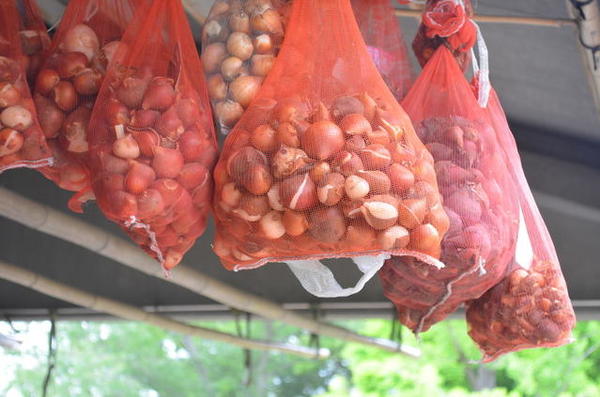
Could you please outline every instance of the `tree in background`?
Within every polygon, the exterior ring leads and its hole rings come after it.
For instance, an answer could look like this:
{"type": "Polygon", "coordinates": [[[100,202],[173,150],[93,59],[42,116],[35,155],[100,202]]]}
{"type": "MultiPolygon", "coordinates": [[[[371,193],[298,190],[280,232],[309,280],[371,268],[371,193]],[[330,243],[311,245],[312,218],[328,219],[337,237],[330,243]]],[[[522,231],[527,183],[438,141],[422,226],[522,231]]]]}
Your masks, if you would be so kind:
{"type": "MultiPolygon", "coordinates": [[[[57,322],[58,349],[57,362],[47,396],[155,397],[159,396],[262,397],[296,397],[300,396],[341,397],[449,396],[512,397],[558,396],[563,397],[595,397],[600,395],[600,322],[581,322],[574,332],[576,342],[560,348],[531,350],[505,356],[494,363],[485,365],[474,363],[479,357],[477,349],[467,337],[464,322],[456,320],[439,323],[417,341],[408,331],[403,332],[404,343],[419,345],[424,355],[418,360],[360,345],[343,343],[324,337],[319,344],[332,350],[332,357],[326,360],[305,359],[280,353],[252,352],[249,359],[244,351],[230,345],[173,334],[144,324],[124,322],[57,322]]],[[[20,323],[15,325],[35,337],[37,343],[27,344],[22,351],[0,351],[0,395],[9,397],[26,396],[39,396],[46,369],[46,339],[47,323],[20,323]]],[[[251,321],[251,337],[308,345],[309,335],[295,328],[262,321],[251,321]]],[[[376,337],[389,337],[392,323],[382,320],[343,321],[345,326],[376,337]]],[[[245,325],[230,321],[200,323],[221,331],[246,334],[245,325]]]]}
{"type": "MultiPolygon", "coordinates": [[[[336,376],[330,383],[328,392],[317,395],[323,397],[359,396],[363,397],[427,396],[536,397],[540,396],[581,397],[600,397],[600,322],[580,322],[574,332],[575,342],[559,348],[527,350],[507,355],[490,364],[476,363],[480,356],[476,347],[468,337],[464,321],[454,320],[441,322],[421,336],[420,346],[424,356],[418,361],[359,345],[346,345],[340,353],[351,372],[350,377],[336,376]]],[[[360,331],[373,336],[389,335],[390,323],[381,321],[369,321],[360,331]]]]}

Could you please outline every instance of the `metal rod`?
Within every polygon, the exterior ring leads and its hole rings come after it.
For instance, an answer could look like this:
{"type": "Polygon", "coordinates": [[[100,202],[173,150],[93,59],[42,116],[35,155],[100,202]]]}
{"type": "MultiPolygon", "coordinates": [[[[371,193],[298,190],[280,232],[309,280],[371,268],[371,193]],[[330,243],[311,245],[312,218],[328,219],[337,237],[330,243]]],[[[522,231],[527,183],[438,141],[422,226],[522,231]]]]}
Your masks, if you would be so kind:
{"type": "MultiPolygon", "coordinates": [[[[182,321],[225,321],[234,320],[235,316],[229,308],[223,305],[175,305],[173,306],[147,306],[140,308],[145,311],[170,317],[182,321]],[[220,306],[218,309],[212,306],[220,306]]],[[[367,310],[348,309],[325,312],[322,318],[333,319],[349,319],[366,318],[389,319],[392,308],[383,305],[379,308],[367,310]]],[[[115,317],[108,314],[96,312],[86,308],[78,307],[61,307],[52,309],[59,318],[67,320],[84,321],[94,320],[101,321],[108,321],[115,320],[115,317]]],[[[14,321],[33,321],[49,319],[48,308],[8,308],[0,310],[0,318],[5,316],[14,321]]],[[[600,319],[600,300],[573,300],[572,304],[578,319],[600,319]]],[[[464,309],[459,309],[446,317],[450,319],[464,319],[464,309]]],[[[297,305],[306,305],[302,303],[297,305]]]]}
{"type": "Polygon", "coordinates": [[[174,269],[169,278],[165,278],[159,264],[132,244],[101,229],[57,210],[36,202],[0,186],[0,215],[38,231],[45,233],[87,249],[136,270],[172,283],[231,307],[266,318],[283,322],[309,331],[316,334],[371,346],[416,357],[420,355],[419,349],[399,344],[390,340],[364,336],[344,328],[310,318],[290,311],[271,301],[240,290],[201,273],[185,265],[181,265],[174,269]]]}
{"type": "MultiPolygon", "coordinates": [[[[577,22],[573,19],[549,18],[523,17],[503,16],[481,15],[475,15],[471,18],[477,22],[488,23],[496,23],[513,24],[537,26],[557,27],[568,26],[575,26],[577,22]]],[[[400,16],[417,18],[421,18],[422,12],[417,10],[395,9],[395,16],[400,16]]]]}
{"type": "Polygon", "coordinates": [[[303,357],[314,358],[327,358],[330,353],[328,349],[317,349],[294,345],[242,338],[229,334],[180,322],[164,316],[146,312],[133,306],[109,299],[57,282],[25,269],[13,265],[0,260],[0,278],[4,279],[61,300],[97,311],[107,313],[123,319],[147,323],[168,330],[187,335],[204,338],[231,344],[247,349],[266,350],[278,351],[303,357]]]}

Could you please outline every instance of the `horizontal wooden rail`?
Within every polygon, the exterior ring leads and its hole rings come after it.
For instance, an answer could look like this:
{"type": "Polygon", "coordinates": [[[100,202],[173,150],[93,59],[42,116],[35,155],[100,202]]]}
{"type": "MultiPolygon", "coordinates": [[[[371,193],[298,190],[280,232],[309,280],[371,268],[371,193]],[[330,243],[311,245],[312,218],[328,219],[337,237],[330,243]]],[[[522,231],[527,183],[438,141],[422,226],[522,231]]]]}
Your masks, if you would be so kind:
{"type": "MultiPolygon", "coordinates": [[[[574,19],[560,18],[545,18],[527,17],[505,16],[479,15],[475,15],[471,18],[477,22],[488,23],[498,23],[523,25],[540,26],[554,27],[571,26],[576,26],[576,22],[574,19]]],[[[395,15],[397,16],[421,18],[422,12],[417,10],[395,9],[395,15]]]]}
{"type": "Polygon", "coordinates": [[[147,323],[167,330],[191,336],[204,338],[235,345],[245,349],[277,351],[309,358],[327,358],[330,353],[328,349],[316,349],[288,344],[242,338],[234,335],[188,324],[163,316],[147,312],[135,307],[114,300],[91,294],[85,291],[57,282],[25,269],[13,265],[0,260],[0,278],[23,286],[52,297],[97,311],[107,313],[120,318],[147,323]]]}
{"type": "MultiPolygon", "coordinates": [[[[165,278],[158,263],[132,244],[80,219],[31,200],[0,186],[0,215],[31,228],[87,249],[136,270],[172,283],[236,309],[305,329],[315,334],[363,344],[416,357],[420,356],[420,351],[413,347],[402,345],[387,339],[375,338],[358,334],[350,330],[295,313],[273,302],[233,287],[184,265],[177,266],[171,273],[170,277],[165,278]]],[[[208,266],[221,266],[218,264],[204,264],[208,266]]]]}

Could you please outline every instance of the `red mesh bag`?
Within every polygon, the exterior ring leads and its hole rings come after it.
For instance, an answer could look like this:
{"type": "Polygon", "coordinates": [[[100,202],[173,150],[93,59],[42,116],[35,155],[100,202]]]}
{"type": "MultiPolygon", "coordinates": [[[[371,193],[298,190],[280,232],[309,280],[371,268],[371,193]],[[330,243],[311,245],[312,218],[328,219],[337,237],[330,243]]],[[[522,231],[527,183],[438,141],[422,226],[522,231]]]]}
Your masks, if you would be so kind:
{"type": "Polygon", "coordinates": [[[491,361],[503,354],[527,348],[559,346],[569,342],[571,337],[571,331],[575,325],[575,316],[552,240],[536,205],[522,168],[516,145],[497,95],[492,90],[487,109],[498,138],[510,161],[512,177],[517,187],[517,196],[521,211],[521,219],[515,256],[510,271],[502,281],[480,298],[468,304],[467,319],[469,326],[469,334],[482,350],[486,362],[491,361]]]}
{"type": "Polygon", "coordinates": [[[473,9],[470,0],[427,0],[419,28],[412,45],[415,54],[420,64],[424,67],[439,46],[443,45],[451,51],[463,72],[468,67],[470,59],[470,50],[475,43],[477,34],[476,26],[468,20],[473,14],[473,9]]]}
{"type": "Polygon", "coordinates": [[[19,33],[20,38],[27,71],[28,80],[32,86],[38,71],[41,65],[44,51],[48,49],[50,45],[50,41],[45,24],[42,18],[38,7],[34,0],[18,0],[19,6],[21,27],[19,33]]]}
{"type": "Polygon", "coordinates": [[[294,0],[285,41],[276,62],[260,92],[228,137],[215,171],[215,190],[214,206],[217,226],[214,249],[227,269],[250,269],[275,261],[283,261],[289,264],[306,289],[319,296],[339,296],[354,293],[374,274],[389,254],[412,255],[432,265],[439,265],[440,240],[447,228],[448,220],[441,206],[431,155],[417,137],[407,115],[398,104],[380,76],[368,53],[353,15],[349,0],[294,0]],[[317,259],[351,256],[364,274],[356,288],[342,289],[333,279],[333,275],[317,259]]]}
{"type": "Polygon", "coordinates": [[[108,71],[90,121],[90,165],[93,188],[99,207],[109,219],[119,224],[137,244],[160,262],[166,271],[176,266],[198,237],[204,232],[212,194],[212,181],[211,174],[217,154],[217,147],[203,72],[188,23],[180,1],[156,0],[148,7],[141,8],[122,40],[123,45],[116,55],[108,71]]]}
{"type": "Polygon", "coordinates": [[[519,217],[515,188],[508,170],[510,164],[497,141],[494,127],[488,120],[484,109],[480,107],[455,59],[446,47],[440,46],[427,64],[402,104],[415,124],[418,136],[433,155],[439,188],[443,198],[444,208],[450,219],[450,227],[442,242],[441,261],[447,266],[433,273],[428,267],[411,258],[395,257],[387,261],[380,274],[386,296],[395,303],[402,323],[416,332],[426,331],[430,326],[443,319],[465,301],[479,297],[503,277],[514,252],[519,217]]]}
{"type": "Polygon", "coordinates": [[[219,0],[214,3],[203,27],[202,38],[202,61],[207,77],[208,91],[212,102],[217,129],[223,134],[227,134],[240,118],[258,92],[264,79],[268,74],[273,65],[284,37],[284,33],[291,2],[286,0],[219,0]]]}
{"type": "Polygon", "coordinates": [[[71,0],[66,9],[45,60],[36,78],[34,98],[44,134],[55,157],[54,166],[42,169],[43,174],[63,189],[79,192],[69,203],[71,210],[81,212],[80,204],[89,194],[89,173],[85,164],[88,152],[87,129],[96,96],[101,86],[108,63],[119,45],[119,40],[132,17],[136,6],[142,2],[134,0],[71,0]]]}
{"type": "Polygon", "coordinates": [[[410,87],[413,78],[411,66],[400,25],[388,0],[352,0],[353,11],[369,52],[376,66],[388,87],[397,100],[403,99],[410,87]]]}
{"type": "Polygon", "coordinates": [[[52,155],[46,143],[44,135],[39,124],[27,81],[27,69],[31,59],[29,55],[33,55],[43,48],[43,37],[48,37],[35,30],[24,31],[24,21],[16,8],[17,2],[13,0],[0,0],[0,173],[8,169],[22,167],[29,167],[34,168],[46,166],[52,163],[52,155]],[[37,45],[34,44],[34,34],[38,38],[37,45]]]}

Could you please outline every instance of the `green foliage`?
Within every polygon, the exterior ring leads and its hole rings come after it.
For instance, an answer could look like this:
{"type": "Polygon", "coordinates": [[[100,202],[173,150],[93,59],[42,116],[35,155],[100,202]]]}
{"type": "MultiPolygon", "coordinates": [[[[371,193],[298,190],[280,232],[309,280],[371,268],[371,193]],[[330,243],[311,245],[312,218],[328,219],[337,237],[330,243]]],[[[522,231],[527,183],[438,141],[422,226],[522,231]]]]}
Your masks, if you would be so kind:
{"type": "MultiPolygon", "coordinates": [[[[419,347],[424,355],[419,360],[356,344],[346,344],[330,339],[321,339],[319,344],[332,350],[332,357],[326,360],[304,359],[279,353],[252,352],[248,366],[245,351],[230,345],[178,335],[138,323],[118,322],[59,322],[57,330],[58,346],[57,364],[49,389],[49,396],[155,397],[159,396],[280,397],[316,396],[321,397],[410,397],[414,396],[483,397],[534,397],[543,396],[572,397],[600,397],[600,322],[581,322],[575,330],[575,342],[561,348],[528,350],[505,356],[491,364],[478,364],[479,352],[467,336],[464,321],[447,321],[435,326],[418,340],[407,331],[403,331],[403,343],[419,347]]],[[[46,369],[46,350],[48,323],[20,323],[25,340],[23,349],[17,352],[0,350],[0,396],[39,396],[46,369]]],[[[259,321],[252,321],[251,336],[255,338],[307,345],[310,336],[295,328],[259,321]]],[[[343,321],[342,325],[374,337],[390,337],[391,322],[382,320],[343,321]]],[[[237,333],[235,322],[208,322],[201,325],[226,332],[237,333]]],[[[0,332],[9,333],[9,329],[0,323],[0,332]]]]}

